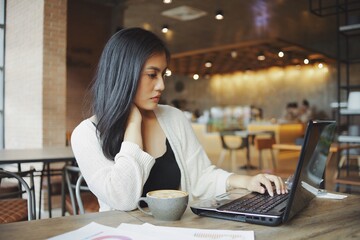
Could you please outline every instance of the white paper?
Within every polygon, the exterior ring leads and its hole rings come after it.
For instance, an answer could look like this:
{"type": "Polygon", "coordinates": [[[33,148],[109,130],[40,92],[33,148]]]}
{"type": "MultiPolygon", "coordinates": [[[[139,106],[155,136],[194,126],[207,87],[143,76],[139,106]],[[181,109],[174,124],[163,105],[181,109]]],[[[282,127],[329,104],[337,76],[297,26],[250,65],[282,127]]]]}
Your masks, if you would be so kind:
{"type": "Polygon", "coordinates": [[[104,239],[109,240],[113,239],[128,240],[184,240],[205,240],[210,239],[225,240],[229,239],[242,240],[255,240],[254,231],[221,230],[213,230],[189,228],[171,227],[164,227],[152,225],[147,223],[141,225],[121,223],[118,228],[115,228],[106,226],[93,222],[76,230],[72,231],[50,238],[50,240],[65,240],[69,239],[74,240],[97,240],[104,239]]]}
{"type": "Polygon", "coordinates": [[[181,240],[185,239],[190,240],[209,240],[213,239],[222,240],[232,239],[241,240],[255,240],[254,231],[225,230],[198,229],[194,228],[169,227],[157,226],[147,223],[140,225],[129,224],[123,223],[117,228],[120,229],[132,231],[140,231],[144,234],[150,234],[158,239],[164,239],[181,240]]]}
{"type": "Polygon", "coordinates": [[[128,231],[136,232],[140,232],[145,235],[150,235],[156,237],[156,239],[161,240],[169,240],[167,239],[176,240],[182,240],[186,239],[186,234],[185,236],[181,233],[180,232],[168,231],[162,231],[155,229],[148,228],[147,226],[143,224],[144,225],[129,224],[123,223],[119,225],[117,229],[128,231]]]}
{"type": "Polygon", "coordinates": [[[103,239],[109,240],[113,239],[122,240],[161,240],[166,238],[160,239],[150,235],[144,235],[143,233],[139,232],[130,231],[125,229],[119,229],[102,225],[94,222],[93,222],[85,226],[76,230],[50,238],[50,240],[105,240],[103,239]]]}
{"type": "Polygon", "coordinates": [[[50,240],[56,240],[75,239],[91,239],[92,236],[96,236],[106,231],[114,229],[115,228],[106,226],[93,222],[89,223],[91,224],[85,225],[85,226],[73,231],[69,232],[50,238],[50,240]]]}
{"type": "Polygon", "coordinates": [[[168,240],[170,239],[165,236],[161,238],[158,238],[152,235],[146,235],[139,231],[138,232],[125,230],[119,229],[113,228],[115,229],[108,230],[94,237],[88,238],[85,239],[88,240],[166,240],[164,239],[168,240]]]}

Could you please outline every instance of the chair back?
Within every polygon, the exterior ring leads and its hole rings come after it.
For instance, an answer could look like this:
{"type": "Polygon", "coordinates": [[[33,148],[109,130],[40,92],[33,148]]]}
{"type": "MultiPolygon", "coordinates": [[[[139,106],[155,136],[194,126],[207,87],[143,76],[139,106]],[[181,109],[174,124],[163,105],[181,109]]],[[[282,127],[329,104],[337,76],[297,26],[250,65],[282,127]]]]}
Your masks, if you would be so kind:
{"type": "Polygon", "coordinates": [[[28,171],[16,172],[11,172],[0,168],[0,188],[2,183],[4,183],[6,179],[14,179],[18,182],[19,186],[18,190],[8,192],[4,191],[0,191],[0,223],[4,223],[20,221],[26,219],[30,221],[36,219],[36,206],[35,202],[34,179],[34,175],[35,169],[32,169],[28,171]],[[29,177],[30,186],[24,179],[25,177],[29,177]],[[26,194],[26,199],[23,199],[23,194],[26,194]],[[24,212],[24,208],[26,209],[24,212]]]}
{"type": "Polygon", "coordinates": [[[246,138],[242,138],[239,136],[235,136],[237,135],[233,132],[235,131],[220,131],[219,133],[221,141],[222,147],[223,149],[234,150],[238,150],[246,147],[248,143],[246,138]]]}
{"type": "MultiPolygon", "coordinates": [[[[360,125],[350,125],[348,128],[348,136],[360,136],[360,125]]],[[[341,155],[347,155],[356,156],[360,155],[360,148],[349,148],[351,149],[346,149],[341,152],[341,155]]]]}
{"type": "Polygon", "coordinates": [[[273,146],[276,142],[276,141],[274,137],[266,138],[261,138],[255,137],[255,142],[254,142],[256,149],[260,150],[265,149],[272,149],[272,144],[273,146]]]}
{"type": "Polygon", "coordinates": [[[65,191],[65,186],[67,186],[68,198],[70,202],[71,208],[67,209],[69,213],[74,215],[79,214],[84,214],[86,211],[91,212],[95,212],[99,210],[97,199],[92,193],[86,184],[82,175],[79,168],[80,167],[67,165],[64,168],[64,178],[62,192],[62,204],[63,216],[65,213],[67,203],[67,199],[65,191]]]}
{"type": "Polygon", "coordinates": [[[83,191],[89,191],[90,193],[90,189],[86,185],[82,185],[85,181],[82,175],[81,173],[76,183],[75,190],[77,203],[79,208],[79,214],[85,214],[84,207],[82,199],[80,192],[83,191]]]}

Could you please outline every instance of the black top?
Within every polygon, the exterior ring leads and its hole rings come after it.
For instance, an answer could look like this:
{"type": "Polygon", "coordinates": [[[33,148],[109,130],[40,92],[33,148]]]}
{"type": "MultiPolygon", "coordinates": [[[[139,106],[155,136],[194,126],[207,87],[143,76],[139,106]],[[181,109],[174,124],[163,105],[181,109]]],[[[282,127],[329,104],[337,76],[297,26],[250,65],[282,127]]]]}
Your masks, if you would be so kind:
{"type": "Polygon", "coordinates": [[[151,170],[148,178],[143,188],[143,192],[142,196],[144,197],[150,191],[164,189],[179,189],[181,176],[180,169],[176,161],[175,156],[169,143],[166,138],[166,152],[159,158],[155,159],[155,163],[151,170]]]}

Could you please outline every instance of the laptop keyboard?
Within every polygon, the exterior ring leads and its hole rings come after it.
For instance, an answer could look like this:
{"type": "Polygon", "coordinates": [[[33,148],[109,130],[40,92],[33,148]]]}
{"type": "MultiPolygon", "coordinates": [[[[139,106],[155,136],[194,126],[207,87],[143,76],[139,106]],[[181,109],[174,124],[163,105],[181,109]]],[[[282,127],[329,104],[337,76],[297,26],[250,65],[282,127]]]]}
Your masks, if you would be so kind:
{"type": "Polygon", "coordinates": [[[256,212],[265,213],[269,211],[279,204],[286,200],[288,200],[287,199],[289,195],[287,194],[274,194],[273,198],[271,196],[267,194],[263,194],[253,193],[241,198],[235,200],[219,208],[219,210],[235,212],[256,212]]]}

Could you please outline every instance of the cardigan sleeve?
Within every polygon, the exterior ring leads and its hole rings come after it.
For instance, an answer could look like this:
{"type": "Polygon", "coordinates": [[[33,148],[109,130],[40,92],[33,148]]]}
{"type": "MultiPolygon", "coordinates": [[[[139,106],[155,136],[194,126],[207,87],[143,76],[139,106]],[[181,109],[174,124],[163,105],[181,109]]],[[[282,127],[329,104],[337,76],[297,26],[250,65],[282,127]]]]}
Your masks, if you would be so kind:
{"type": "Polygon", "coordinates": [[[226,192],[226,183],[227,179],[231,173],[219,168],[212,164],[203,148],[197,138],[193,130],[190,122],[181,111],[169,106],[162,106],[157,113],[159,121],[170,140],[178,162],[183,167],[182,176],[185,179],[182,188],[190,193],[193,198],[211,198],[223,193],[226,192]]]}
{"type": "Polygon", "coordinates": [[[212,198],[218,195],[222,194],[226,192],[226,182],[231,173],[219,168],[211,163],[204,149],[198,140],[188,120],[185,124],[183,133],[185,133],[184,138],[187,139],[184,143],[183,147],[186,154],[185,158],[186,164],[185,163],[186,170],[189,174],[189,180],[190,180],[193,197],[203,199],[208,198],[212,198]]]}
{"type": "Polygon", "coordinates": [[[80,169],[90,189],[97,197],[100,203],[104,203],[108,206],[106,208],[126,211],[135,209],[137,206],[137,201],[141,195],[144,184],[149,175],[151,169],[155,162],[154,158],[144,151],[136,144],[129,142],[123,142],[120,151],[115,157],[114,161],[107,159],[102,152],[100,144],[95,131],[95,127],[91,124],[90,120],[84,120],[73,132],[71,138],[72,149],[80,169]]]}

